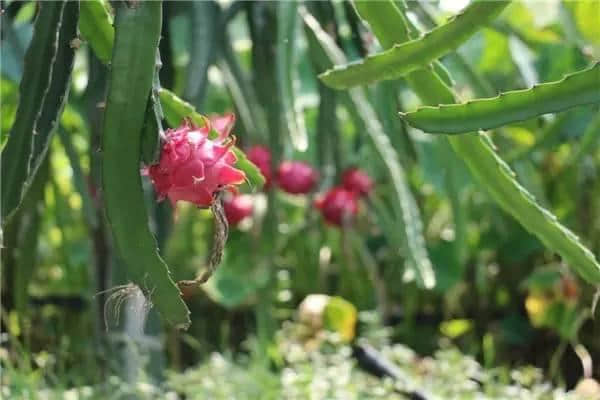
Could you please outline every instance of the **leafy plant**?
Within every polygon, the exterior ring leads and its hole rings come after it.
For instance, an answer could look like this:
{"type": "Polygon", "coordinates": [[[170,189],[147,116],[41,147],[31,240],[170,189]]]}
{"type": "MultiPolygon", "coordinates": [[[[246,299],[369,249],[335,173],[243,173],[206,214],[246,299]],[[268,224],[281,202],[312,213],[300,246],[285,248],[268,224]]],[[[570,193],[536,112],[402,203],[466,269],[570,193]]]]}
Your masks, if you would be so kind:
{"type": "Polygon", "coordinates": [[[148,218],[143,205],[144,201],[139,169],[141,157],[141,140],[147,99],[150,93],[162,18],[161,3],[144,3],[134,7],[121,6],[117,10],[115,22],[115,44],[111,61],[111,78],[105,113],[102,149],[103,153],[103,189],[107,216],[119,254],[127,266],[132,279],[145,293],[167,321],[175,325],[186,327],[189,323],[188,311],[175,284],[171,279],[166,265],[158,255],[155,241],[150,232],[147,224],[148,218]],[[144,41],[145,47],[137,46],[137,37],[142,34],[149,35],[153,40],[144,41]]]}
{"type": "MultiPolygon", "coordinates": [[[[591,283],[598,283],[600,279],[600,266],[591,252],[582,245],[576,236],[558,222],[556,217],[536,203],[535,199],[514,178],[514,174],[506,163],[494,153],[490,139],[484,136],[480,137],[470,134],[463,137],[451,137],[449,141],[455,152],[463,159],[479,182],[505,210],[514,216],[529,230],[536,234],[549,247],[561,254],[582,277],[591,283]]],[[[416,82],[411,82],[417,92],[429,92],[428,97],[437,97],[437,103],[443,103],[454,96],[445,85],[438,85],[438,89],[434,91],[420,84],[423,77],[417,76],[416,82]]],[[[485,24],[487,14],[493,16],[499,7],[497,3],[474,3],[469,10],[476,15],[481,13],[484,17],[480,20],[485,24]]],[[[377,30],[387,44],[393,42],[395,33],[381,26],[377,30]]],[[[381,11],[396,11],[398,24],[406,21],[397,8],[383,6],[381,11]]],[[[366,82],[374,76],[370,72],[358,70],[357,74],[366,82]]],[[[370,25],[380,26],[378,16],[382,14],[371,13],[370,25]]],[[[588,84],[593,82],[597,72],[592,68],[589,73],[588,84]]],[[[322,78],[326,84],[332,84],[325,73],[322,78]]],[[[436,82],[435,71],[428,74],[433,74],[432,81],[436,82]]],[[[590,101],[599,101],[593,99],[593,94],[590,101]]],[[[358,7],[368,7],[364,4],[358,7]]],[[[597,92],[590,88],[590,92],[597,92]]],[[[378,7],[376,4],[369,7],[378,7]]],[[[330,72],[335,76],[336,72],[330,72]]]]}
{"type": "Polygon", "coordinates": [[[68,94],[69,84],[73,63],[74,51],[71,42],[75,37],[79,3],[56,2],[42,6],[35,23],[34,36],[26,54],[24,74],[20,88],[20,101],[16,114],[16,118],[3,151],[5,155],[2,159],[2,218],[4,223],[15,212],[45,155],[54,129],[68,94]]]}
{"type": "Polygon", "coordinates": [[[600,80],[600,63],[586,70],[567,76],[558,82],[542,84],[526,90],[502,93],[497,98],[472,100],[463,104],[443,105],[435,107],[424,107],[416,111],[400,115],[415,127],[431,133],[462,133],[476,130],[496,128],[513,122],[522,121],[541,114],[562,111],[576,106],[600,102],[600,95],[596,85],[600,80]]]}
{"type": "Polygon", "coordinates": [[[593,306],[600,275],[599,151],[600,54],[595,2],[472,1],[461,10],[456,2],[376,1],[263,2],[13,1],[2,2],[1,81],[2,113],[0,117],[2,277],[1,342],[2,396],[140,397],[340,398],[471,397],[575,398],[573,387],[594,386],[599,350],[593,306]],[[375,353],[386,357],[387,377],[367,375],[362,357],[375,353]],[[326,315],[308,311],[310,329],[295,322],[295,314],[304,315],[306,299],[336,299],[320,304],[326,315]],[[546,385],[539,372],[523,365],[536,365],[555,386],[546,385]]]}

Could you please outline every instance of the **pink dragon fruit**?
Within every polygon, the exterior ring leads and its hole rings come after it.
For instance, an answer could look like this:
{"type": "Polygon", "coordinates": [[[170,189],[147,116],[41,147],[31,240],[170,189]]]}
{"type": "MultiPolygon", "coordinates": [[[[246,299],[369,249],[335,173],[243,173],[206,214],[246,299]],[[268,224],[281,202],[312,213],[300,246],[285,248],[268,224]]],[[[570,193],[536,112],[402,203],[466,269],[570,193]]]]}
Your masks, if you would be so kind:
{"type": "Polygon", "coordinates": [[[235,226],[243,219],[252,215],[253,213],[253,201],[252,196],[244,194],[245,195],[229,193],[225,195],[223,204],[226,217],[230,226],[235,226]]]}
{"type": "Polygon", "coordinates": [[[320,211],[326,221],[330,224],[338,226],[341,226],[353,219],[358,212],[358,193],[346,189],[340,186],[332,188],[324,194],[318,197],[315,201],[315,205],[320,211]]]}
{"type": "Polygon", "coordinates": [[[358,168],[354,167],[346,170],[342,175],[342,183],[345,188],[351,191],[353,191],[362,196],[369,194],[372,189],[374,185],[373,180],[362,170],[358,168]]]}
{"type": "Polygon", "coordinates": [[[271,154],[268,148],[264,146],[257,145],[250,148],[246,153],[248,159],[258,167],[265,179],[264,190],[268,189],[270,186],[272,178],[271,163],[271,154]]]}
{"type": "Polygon", "coordinates": [[[292,194],[307,194],[313,189],[317,182],[319,176],[317,171],[309,165],[300,161],[284,161],[279,166],[277,173],[277,182],[280,188],[285,191],[292,194]]]}
{"type": "Polygon", "coordinates": [[[219,190],[243,183],[246,177],[244,172],[235,168],[236,157],[231,150],[234,140],[227,138],[235,121],[235,117],[232,113],[221,116],[211,117],[210,123],[203,127],[197,127],[190,120],[185,120],[179,128],[166,130],[166,140],[162,148],[159,163],[148,167],[146,171],[154,185],[160,200],[168,198],[173,205],[178,201],[188,201],[200,207],[209,207],[213,201],[213,194],[219,190]],[[218,133],[217,137],[209,140],[210,127],[218,133]]]}

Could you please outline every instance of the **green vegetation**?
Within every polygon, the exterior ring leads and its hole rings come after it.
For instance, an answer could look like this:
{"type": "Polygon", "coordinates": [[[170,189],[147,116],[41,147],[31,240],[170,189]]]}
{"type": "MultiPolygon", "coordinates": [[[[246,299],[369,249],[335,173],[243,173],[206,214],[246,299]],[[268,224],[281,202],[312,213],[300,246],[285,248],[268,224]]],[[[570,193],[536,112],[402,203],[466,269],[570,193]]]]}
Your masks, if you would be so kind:
{"type": "Polygon", "coordinates": [[[443,1],[341,0],[300,2],[218,1],[71,1],[41,2],[9,0],[2,3],[0,154],[1,158],[0,398],[165,399],[600,399],[600,347],[597,303],[600,296],[600,48],[597,24],[600,8],[595,0],[538,2],[520,1],[443,1]]]}

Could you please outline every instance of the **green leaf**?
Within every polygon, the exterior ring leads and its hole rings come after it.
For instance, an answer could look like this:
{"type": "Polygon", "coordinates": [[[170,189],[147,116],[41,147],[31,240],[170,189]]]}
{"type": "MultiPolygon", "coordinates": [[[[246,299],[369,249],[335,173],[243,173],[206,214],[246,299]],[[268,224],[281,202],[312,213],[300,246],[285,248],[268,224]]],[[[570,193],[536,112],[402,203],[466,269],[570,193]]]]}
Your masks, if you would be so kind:
{"type": "Polygon", "coordinates": [[[593,67],[566,76],[560,81],[535,85],[532,89],[505,92],[494,98],[472,100],[462,104],[443,104],[437,107],[425,106],[413,112],[401,113],[402,117],[413,126],[429,133],[444,133],[448,134],[468,132],[483,129],[490,129],[511,123],[528,119],[543,114],[562,111],[581,105],[600,102],[600,63],[596,63],[593,67]]]}
{"type": "Polygon", "coordinates": [[[29,161],[32,153],[34,136],[36,131],[36,125],[43,111],[44,101],[51,85],[52,74],[56,59],[62,17],[66,2],[49,2],[40,4],[40,11],[35,21],[33,36],[25,57],[23,74],[19,90],[19,101],[15,120],[2,155],[1,170],[1,217],[4,225],[19,205],[27,189],[27,182],[30,177],[29,161]]]}
{"type": "Polygon", "coordinates": [[[404,19],[405,18],[398,8],[398,5],[391,1],[386,1],[382,2],[375,7],[370,6],[371,0],[358,0],[353,2],[356,11],[362,19],[368,23],[371,21],[377,21],[377,23],[369,26],[380,42],[385,49],[393,47],[394,45],[410,41],[411,35],[408,29],[409,27],[408,22],[399,23],[398,19],[404,19]],[[393,35],[386,34],[394,31],[393,35]]]}
{"type": "MultiPolygon", "coordinates": [[[[497,93],[487,80],[482,77],[480,73],[473,68],[471,64],[474,60],[467,61],[465,57],[459,52],[452,52],[445,57],[445,61],[450,65],[451,69],[459,71],[462,76],[469,84],[473,90],[476,96],[484,96],[491,97],[497,93]]],[[[430,9],[421,3],[412,3],[421,18],[421,20],[427,29],[431,29],[437,25],[436,20],[430,13],[430,9]]],[[[489,48],[489,52],[497,52],[496,48],[489,45],[486,39],[486,33],[492,31],[488,28],[483,28],[482,31],[486,50],[489,48]]],[[[453,78],[449,76],[443,79],[447,86],[451,86],[454,84],[447,81],[453,82],[453,78]]],[[[449,74],[448,70],[442,72],[436,68],[434,71],[436,75],[449,74]]],[[[507,48],[506,52],[509,56],[505,61],[511,64],[509,51],[507,48]]],[[[399,14],[404,18],[402,14],[396,12],[394,16],[397,18],[399,14]]],[[[410,26],[411,32],[417,28],[410,26]]],[[[505,56],[501,50],[499,57],[505,56]]],[[[364,10],[361,7],[360,12],[362,16],[364,10]]],[[[479,70],[482,67],[480,61],[479,70]]],[[[376,10],[382,7],[375,7],[376,10]]],[[[418,35],[417,31],[414,35],[418,35]]],[[[483,58],[486,52],[484,51],[483,58]]]]}
{"type": "Polygon", "coordinates": [[[106,64],[110,62],[114,38],[114,29],[112,25],[112,19],[102,0],[85,0],[81,4],[79,27],[82,36],[90,45],[96,55],[102,62],[106,64]]]}
{"type": "Polygon", "coordinates": [[[237,147],[233,147],[233,151],[236,156],[237,160],[235,166],[245,172],[246,177],[251,185],[257,189],[260,189],[265,183],[265,179],[258,167],[247,158],[245,153],[237,147]]]}
{"type": "Polygon", "coordinates": [[[142,162],[146,165],[150,165],[158,162],[160,154],[160,139],[163,133],[162,123],[163,113],[159,98],[160,84],[159,77],[160,61],[160,57],[157,52],[156,66],[153,79],[151,94],[148,100],[142,137],[141,152],[142,162]]]}
{"type": "Polygon", "coordinates": [[[476,2],[471,4],[462,12],[445,24],[434,29],[418,39],[396,45],[388,50],[349,64],[338,66],[321,74],[320,78],[328,85],[334,88],[341,89],[372,83],[377,81],[395,79],[403,76],[410,72],[423,68],[437,59],[455,49],[469,38],[483,26],[491,21],[508,5],[509,1],[496,1],[494,2],[476,2]]]}
{"type": "MultiPolygon", "coordinates": [[[[425,288],[433,288],[435,284],[435,277],[432,266],[427,253],[419,209],[407,183],[405,173],[392,146],[379,121],[375,112],[361,89],[351,89],[345,99],[351,114],[360,120],[365,132],[372,141],[375,148],[385,165],[393,185],[396,205],[403,222],[402,231],[404,243],[410,265],[415,269],[418,283],[425,288]]],[[[345,57],[332,39],[312,16],[302,9],[301,13],[308,29],[306,30],[311,51],[319,53],[315,58],[331,65],[335,63],[345,62],[345,57]]]]}
{"type": "MultiPolygon", "coordinates": [[[[528,230],[534,234],[549,248],[561,255],[568,264],[581,275],[584,279],[593,284],[600,284],[600,266],[593,255],[579,240],[574,234],[558,222],[556,217],[548,211],[537,204],[534,198],[517,182],[511,169],[493,150],[493,146],[487,136],[472,133],[464,135],[448,137],[453,148],[465,162],[481,187],[488,191],[499,205],[516,219],[528,230]]],[[[427,77],[421,75],[417,81],[410,75],[406,78],[409,84],[420,96],[423,92],[428,101],[442,103],[454,97],[450,89],[439,85],[436,91],[426,91],[419,85],[422,81],[427,86],[427,81],[420,80],[427,77]]],[[[436,75],[428,71],[416,71],[420,74],[430,73],[430,80],[436,79],[436,75]]],[[[382,31],[389,39],[395,35],[394,31],[382,31]]],[[[371,26],[380,25],[376,19],[368,19],[371,26]]],[[[376,2],[368,6],[377,6],[384,3],[376,2]]],[[[403,18],[398,18],[398,23],[402,23],[403,18]]]]}
{"type": "MultiPolygon", "coordinates": [[[[406,19],[397,6],[403,2],[398,3],[391,1],[378,1],[375,7],[368,1],[356,1],[354,4],[357,11],[370,25],[381,44],[385,47],[391,47],[397,43],[403,43],[409,39],[407,31],[415,32],[416,28],[406,19]],[[396,23],[390,22],[396,20],[396,23]]],[[[439,97],[440,93],[446,93],[444,99],[448,102],[454,101],[451,91],[443,80],[428,68],[417,70],[407,74],[406,79],[410,86],[425,103],[440,103],[439,97]]]]}
{"type": "Polygon", "coordinates": [[[355,337],[356,331],[356,325],[358,318],[358,313],[356,307],[348,301],[340,297],[336,296],[334,297],[330,297],[324,310],[323,315],[323,324],[326,329],[338,333],[344,342],[350,342],[355,337]]]}
{"type": "Polygon", "coordinates": [[[283,125],[290,137],[292,145],[299,151],[304,152],[308,147],[308,140],[302,112],[298,108],[296,100],[298,96],[295,92],[295,73],[295,50],[297,47],[294,40],[296,36],[297,3],[293,1],[286,1],[277,3],[277,23],[276,62],[277,84],[281,105],[281,110],[285,123],[283,125]]]}
{"type": "MultiPolygon", "coordinates": [[[[171,92],[161,88],[159,92],[159,96],[165,117],[169,125],[174,128],[180,125],[184,118],[190,118],[197,126],[203,126],[207,123],[206,118],[196,112],[192,105],[180,99],[171,92]]],[[[264,185],[265,180],[259,169],[252,162],[248,160],[244,153],[238,147],[232,147],[237,158],[236,167],[244,171],[251,185],[259,189],[264,185]]]]}
{"type": "Polygon", "coordinates": [[[176,285],[172,280],[167,266],[158,254],[156,242],[149,229],[140,174],[141,138],[147,101],[151,90],[158,44],[161,30],[162,2],[141,2],[132,7],[123,4],[118,7],[116,17],[115,43],[111,60],[110,83],[104,119],[103,142],[102,183],[106,214],[117,250],[131,280],[139,287],[158,310],[166,321],[176,326],[185,328],[190,325],[189,312],[176,285]]]}
{"type": "Polygon", "coordinates": [[[30,178],[35,174],[39,166],[45,157],[56,127],[68,98],[75,55],[75,47],[72,43],[78,36],[77,28],[80,6],[79,1],[70,1],[65,4],[58,40],[58,46],[52,71],[50,86],[45,98],[42,111],[36,123],[35,132],[33,140],[33,151],[29,160],[30,178]]]}
{"type": "Polygon", "coordinates": [[[207,118],[197,113],[192,105],[176,96],[175,94],[168,90],[160,87],[159,93],[159,97],[165,119],[170,126],[174,128],[179,127],[185,118],[189,118],[193,123],[199,127],[203,127],[208,123],[207,118]]]}
{"type": "Polygon", "coordinates": [[[444,335],[453,339],[455,339],[463,335],[473,329],[473,321],[466,319],[453,319],[451,320],[445,321],[440,324],[440,332],[444,335]]]}

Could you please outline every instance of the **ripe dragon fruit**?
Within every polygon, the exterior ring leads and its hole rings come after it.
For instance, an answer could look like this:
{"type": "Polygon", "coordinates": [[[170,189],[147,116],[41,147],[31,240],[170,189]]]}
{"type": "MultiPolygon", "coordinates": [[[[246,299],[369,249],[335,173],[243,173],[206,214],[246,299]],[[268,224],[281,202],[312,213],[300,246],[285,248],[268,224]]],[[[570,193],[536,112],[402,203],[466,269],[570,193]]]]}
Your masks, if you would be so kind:
{"type": "Polygon", "coordinates": [[[253,213],[253,203],[252,196],[248,195],[244,195],[227,193],[224,198],[223,204],[226,217],[230,226],[235,226],[243,219],[252,215],[253,213]]]}
{"type": "Polygon", "coordinates": [[[250,148],[246,153],[248,159],[258,167],[265,179],[264,190],[269,189],[272,179],[271,162],[271,154],[268,148],[264,146],[257,145],[250,148]]]}
{"type": "Polygon", "coordinates": [[[330,224],[338,226],[342,226],[351,221],[352,221],[358,212],[358,193],[348,190],[345,187],[337,186],[332,188],[324,194],[318,197],[315,201],[315,205],[320,211],[326,221],[330,224]]]}
{"type": "Polygon", "coordinates": [[[346,170],[342,175],[342,185],[348,190],[355,192],[361,196],[368,195],[373,188],[374,184],[372,179],[362,170],[358,168],[354,167],[346,170]]]}
{"type": "Polygon", "coordinates": [[[314,187],[318,180],[318,172],[309,165],[303,162],[297,161],[285,161],[280,164],[277,173],[277,183],[282,190],[291,194],[308,194],[314,187]]]}
{"type": "Polygon", "coordinates": [[[185,120],[179,128],[166,130],[166,140],[163,144],[159,163],[148,167],[144,171],[150,178],[154,185],[160,200],[168,198],[174,206],[177,201],[188,201],[200,207],[209,207],[213,201],[213,194],[219,190],[243,183],[246,177],[244,172],[234,167],[236,158],[230,147],[235,143],[228,137],[236,118],[232,113],[221,116],[211,117],[210,123],[203,127],[195,126],[190,120],[185,120]],[[209,138],[211,128],[219,134],[214,140],[209,138]]]}

